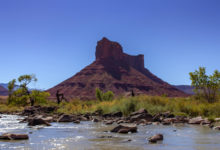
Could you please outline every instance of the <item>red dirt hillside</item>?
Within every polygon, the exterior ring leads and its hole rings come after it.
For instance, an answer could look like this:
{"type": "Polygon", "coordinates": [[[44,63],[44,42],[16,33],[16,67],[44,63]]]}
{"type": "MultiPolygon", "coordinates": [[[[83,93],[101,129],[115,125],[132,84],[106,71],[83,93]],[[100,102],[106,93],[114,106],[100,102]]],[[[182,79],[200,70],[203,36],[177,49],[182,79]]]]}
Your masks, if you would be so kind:
{"type": "Polygon", "coordinates": [[[101,39],[103,40],[98,41],[96,48],[96,59],[93,63],[86,67],[75,75],[52,88],[47,91],[51,93],[51,97],[55,97],[57,90],[64,94],[65,97],[69,99],[83,99],[81,100],[95,99],[95,90],[97,87],[105,91],[109,90],[113,91],[117,95],[126,95],[133,90],[135,94],[161,95],[165,94],[171,97],[183,97],[188,95],[165,82],[160,79],[154,75],[148,70],[144,66],[144,55],[133,56],[123,53],[123,49],[119,43],[110,41],[106,38],[101,39]]]}

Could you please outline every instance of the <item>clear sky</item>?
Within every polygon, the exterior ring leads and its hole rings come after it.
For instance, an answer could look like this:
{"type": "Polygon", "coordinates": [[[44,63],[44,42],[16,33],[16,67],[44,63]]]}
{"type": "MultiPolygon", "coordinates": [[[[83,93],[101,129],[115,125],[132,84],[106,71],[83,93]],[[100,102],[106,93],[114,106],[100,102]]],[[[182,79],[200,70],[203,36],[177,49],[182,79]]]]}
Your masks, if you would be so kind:
{"type": "Polygon", "coordinates": [[[23,74],[36,74],[38,81],[32,88],[47,89],[72,76],[94,61],[95,57],[95,47],[98,40],[105,36],[111,40],[119,42],[123,47],[125,52],[133,55],[140,54],[144,54],[145,58],[145,66],[154,74],[171,84],[190,84],[188,73],[195,70],[200,66],[207,67],[208,74],[212,72],[216,69],[220,70],[220,0],[0,0],[0,83],[4,83],[23,74]]]}

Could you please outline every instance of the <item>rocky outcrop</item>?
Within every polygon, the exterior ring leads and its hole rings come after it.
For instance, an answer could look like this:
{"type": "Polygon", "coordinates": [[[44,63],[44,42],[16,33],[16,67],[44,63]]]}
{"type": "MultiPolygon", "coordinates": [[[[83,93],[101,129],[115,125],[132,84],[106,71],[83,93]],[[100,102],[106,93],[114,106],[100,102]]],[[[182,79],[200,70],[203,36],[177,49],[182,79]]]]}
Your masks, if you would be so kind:
{"type": "Polygon", "coordinates": [[[132,89],[136,95],[140,94],[157,95],[165,95],[173,97],[182,96],[188,96],[174,87],[163,81],[154,75],[147,69],[144,66],[144,55],[131,56],[123,52],[123,48],[119,43],[111,41],[106,38],[101,39],[103,40],[98,41],[96,48],[96,59],[93,63],[86,67],[75,75],[47,91],[51,93],[51,98],[54,99],[58,89],[68,99],[95,99],[95,89],[98,88],[105,91],[109,90],[113,91],[117,95],[128,95],[131,93],[132,89]]]}

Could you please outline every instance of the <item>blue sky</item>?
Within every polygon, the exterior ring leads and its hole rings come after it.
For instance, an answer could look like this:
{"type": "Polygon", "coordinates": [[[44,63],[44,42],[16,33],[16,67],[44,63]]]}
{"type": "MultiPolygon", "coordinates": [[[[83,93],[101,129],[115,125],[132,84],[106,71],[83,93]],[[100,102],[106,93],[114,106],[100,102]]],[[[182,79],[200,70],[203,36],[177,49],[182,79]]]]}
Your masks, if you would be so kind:
{"type": "Polygon", "coordinates": [[[172,84],[190,84],[188,73],[195,70],[200,66],[207,67],[208,74],[212,72],[216,69],[220,70],[220,0],[35,0],[0,0],[0,62],[1,66],[0,73],[0,83],[4,83],[23,74],[37,74],[38,82],[31,86],[34,88],[47,89],[72,76],[94,61],[95,57],[95,47],[98,40],[105,36],[111,40],[119,42],[123,47],[125,52],[132,55],[141,54],[145,54],[145,67],[162,79],[172,84]]]}

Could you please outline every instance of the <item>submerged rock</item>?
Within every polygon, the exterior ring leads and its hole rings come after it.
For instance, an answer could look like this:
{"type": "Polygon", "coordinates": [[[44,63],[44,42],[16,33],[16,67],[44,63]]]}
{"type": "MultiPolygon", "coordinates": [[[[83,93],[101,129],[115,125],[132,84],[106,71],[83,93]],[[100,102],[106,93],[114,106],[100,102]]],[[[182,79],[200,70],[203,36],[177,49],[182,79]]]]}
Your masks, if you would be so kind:
{"type": "Polygon", "coordinates": [[[122,133],[129,133],[129,132],[133,133],[137,132],[137,126],[135,125],[119,125],[117,126],[111,130],[111,132],[122,133]]]}
{"type": "Polygon", "coordinates": [[[29,139],[29,136],[26,134],[19,134],[5,133],[6,134],[2,134],[0,137],[1,140],[24,140],[29,139]]]}
{"type": "Polygon", "coordinates": [[[148,139],[149,142],[152,143],[157,143],[155,142],[159,141],[163,140],[163,135],[161,134],[157,134],[153,136],[148,139]]]}

